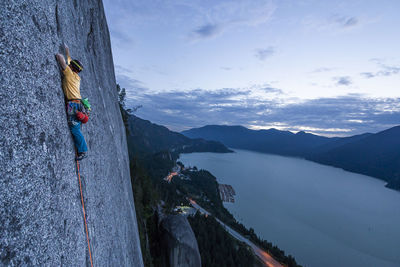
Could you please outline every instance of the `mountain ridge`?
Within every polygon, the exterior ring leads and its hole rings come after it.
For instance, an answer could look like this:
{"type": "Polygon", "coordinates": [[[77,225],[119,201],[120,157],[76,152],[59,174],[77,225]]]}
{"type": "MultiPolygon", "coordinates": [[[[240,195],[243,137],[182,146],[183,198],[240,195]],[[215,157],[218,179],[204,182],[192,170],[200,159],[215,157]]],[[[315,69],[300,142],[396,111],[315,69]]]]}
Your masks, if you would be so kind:
{"type": "Polygon", "coordinates": [[[194,139],[187,137],[180,133],[169,130],[167,127],[153,123],[147,120],[142,119],[132,114],[125,114],[127,122],[126,124],[131,142],[131,148],[135,147],[135,149],[142,153],[156,153],[164,150],[176,153],[205,152],[211,152],[228,153],[232,151],[225,147],[221,142],[209,141],[199,138],[194,139]]]}
{"type": "Polygon", "coordinates": [[[330,138],[322,137],[307,133],[301,133],[295,134],[289,131],[281,131],[276,129],[260,130],[254,130],[248,129],[242,126],[239,128],[236,126],[204,126],[204,127],[183,131],[182,134],[192,138],[200,137],[209,140],[213,140],[221,142],[229,147],[236,148],[241,148],[258,151],[283,155],[298,156],[302,156],[304,151],[311,152],[311,149],[318,146],[329,142],[330,138]]]}
{"type": "Polygon", "coordinates": [[[346,137],[325,137],[303,132],[293,133],[286,131],[280,131],[275,129],[263,130],[253,130],[242,127],[239,132],[237,126],[208,125],[203,127],[190,129],[181,133],[189,137],[201,137],[208,140],[215,140],[233,148],[246,149],[260,152],[300,157],[323,164],[338,167],[350,171],[367,175],[384,180],[388,182],[387,186],[394,189],[400,189],[400,137],[400,126],[396,126],[374,134],[368,133],[346,137]]]}

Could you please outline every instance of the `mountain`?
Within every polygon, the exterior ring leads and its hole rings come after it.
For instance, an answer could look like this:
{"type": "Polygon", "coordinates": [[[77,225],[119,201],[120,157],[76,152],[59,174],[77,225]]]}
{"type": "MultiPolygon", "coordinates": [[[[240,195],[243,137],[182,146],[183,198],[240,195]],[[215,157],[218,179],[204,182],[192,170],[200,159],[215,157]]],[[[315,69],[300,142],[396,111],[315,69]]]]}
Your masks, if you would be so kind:
{"type": "Polygon", "coordinates": [[[251,130],[241,126],[226,126],[210,125],[181,132],[186,136],[192,138],[203,138],[207,140],[214,140],[222,143],[229,147],[235,148],[252,150],[261,152],[294,156],[303,156],[312,152],[316,148],[332,141],[332,138],[323,137],[303,132],[298,132],[297,134],[287,131],[280,131],[275,129],[263,130],[251,130]]]}
{"type": "Polygon", "coordinates": [[[370,133],[363,133],[365,134],[356,135],[348,137],[344,137],[340,138],[339,137],[331,138],[331,141],[327,143],[317,147],[311,152],[311,155],[327,152],[338,147],[355,142],[371,135],[373,135],[370,133]]]}
{"type": "Polygon", "coordinates": [[[400,126],[397,126],[375,134],[368,134],[362,138],[356,138],[351,142],[333,148],[326,151],[314,154],[306,158],[324,164],[342,168],[346,170],[371,176],[382,179],[388,182],[388,186],[396,189],[400,189],[400,131],[400,126]]]}
{"type": "Polygon", "coordinates": [[[0,214],[0,266],[90,266],[77,171],[74,146],[66,117],[64,95],[61,86],[61,75],[54,54],[64,50],[59,47],[65,42],[70,48],[71,56],[82,62],[84,69],[81,73],[81,93],[83,97],[88,97],[93,107],[89,122],[81,128],[89,146],[88,157],[81,162],[80,169],[84,204],[94,266],[143,266],[135,208],[130,177],[129,160],[124,126],[119,108],[109,34],[102,3],[96,0],[30,1],[0,1],[0,105],[0,214]]]}
{"type": "Polygon", "coordinates": [[[178,153],[203,152],[218,152],[222,153],[233,152],[225,147],[222,143],[214,141],[207,141],[201,138],[193,139],[187,137],[180,133],[174,132],[163,126],[155,124],[131,114],[130,115],[126,114],[127,118],[127,122],[126,125],[128,129],[128,136],[129,134],[128,143],[129,147],[137,153],[146,154],[151,154],[163,151],[168,151],[178,153]]]}
{"type": "Polygon", "coordinates": [[[388,182],[388,187],[400,190],[400,125],[375,134],[368,133],[342,138],[336,137],[330,138],[314,135],[309,133],[301,132],[294,134],[287,131],[280,131],[275,129],[263,130],[251,130],[241,126],[224,126],[210,125],[181,132],[186,136],[219,141],[229,147],[282,155],[302,157],[316,162],[341,168],[350,171],[382,179],[388,182]]]}

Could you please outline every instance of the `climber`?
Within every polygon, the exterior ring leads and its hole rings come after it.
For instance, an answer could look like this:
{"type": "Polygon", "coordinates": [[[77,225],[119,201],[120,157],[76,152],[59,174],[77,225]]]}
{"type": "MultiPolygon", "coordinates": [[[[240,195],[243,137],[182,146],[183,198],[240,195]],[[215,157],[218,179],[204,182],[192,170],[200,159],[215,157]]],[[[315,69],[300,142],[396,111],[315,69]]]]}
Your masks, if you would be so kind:
{"type": "Polygon", "coordinates": [[[81,131],[81,123],[86,123],[88,119],[88,113],[82,103],[82,99],[80,93],[80,78],[78,74],[83,68],[81,63],[77,60],[71,60],[68,46],[64,44],[64,46],[67,58],[67,64],[63,55],[58,53],[56,54],[56,58],[59,64],[62,69],[63,78],[62,82],[62,86],[66,100],[67,116],[68,122],[73,138],[77,151],[77,155],[76,160],[80,161],[81,160],[87,157],[87,145],[83,135],[81,131]]]}

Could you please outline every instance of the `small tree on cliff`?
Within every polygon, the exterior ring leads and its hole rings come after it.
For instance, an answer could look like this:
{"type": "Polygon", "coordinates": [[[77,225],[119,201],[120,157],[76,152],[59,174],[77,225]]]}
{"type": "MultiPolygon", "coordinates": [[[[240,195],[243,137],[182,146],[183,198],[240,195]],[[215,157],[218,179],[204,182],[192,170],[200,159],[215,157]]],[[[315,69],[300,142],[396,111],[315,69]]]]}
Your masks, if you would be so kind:
{"type": "Polygon", "coordinates": [[[118,101],[120,106],[121,112],[124,111],[129,114],[131,114],[135,112],[140,108],[142,107],[142,105],[138,105],[132,108],[133,109],[128,108],[127,110],[125,101],[126,99],[126,90],[125,88],[121,88],[119,84],[117,84],[116,87],[118,94],[118,101]]]}

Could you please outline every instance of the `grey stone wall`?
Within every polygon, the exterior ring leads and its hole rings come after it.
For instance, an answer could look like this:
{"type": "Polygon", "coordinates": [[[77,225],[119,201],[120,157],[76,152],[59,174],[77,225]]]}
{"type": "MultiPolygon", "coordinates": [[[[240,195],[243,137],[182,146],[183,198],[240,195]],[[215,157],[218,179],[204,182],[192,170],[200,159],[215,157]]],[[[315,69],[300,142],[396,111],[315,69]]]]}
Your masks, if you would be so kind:
{"type": "Polygon", "coordinates": [[[60,46],[64,42],[69,46],[72,58],[79,59],[85,67],[81,75],[81,95],[90,99],[93,109],[89,122],[82,128],[89,147],[89,157],[82,162],[81,170],[94,266],[143,266],[141,255],[129,170],[129,161],[126,144],[126,137],[118,106],[113,63],[108,29],[101,1],[91,0],[36,0],[1,0],[0,5],[0,265],[57,266],[89,266],[89,261],[75,161],[75,153],[71,135],[67,123],[60,74],[54,55],[63,51],[60,46]]]}
{"type": "Polygon", "coordinates": [[[201,257],[199,251],[198,245],[193,231],[186,217],[179,215],[167,215],[161,222],[162,242],[167,251],[166,252],[168,258],[169,266],[178,267],[201,267],[201,257]]]}

